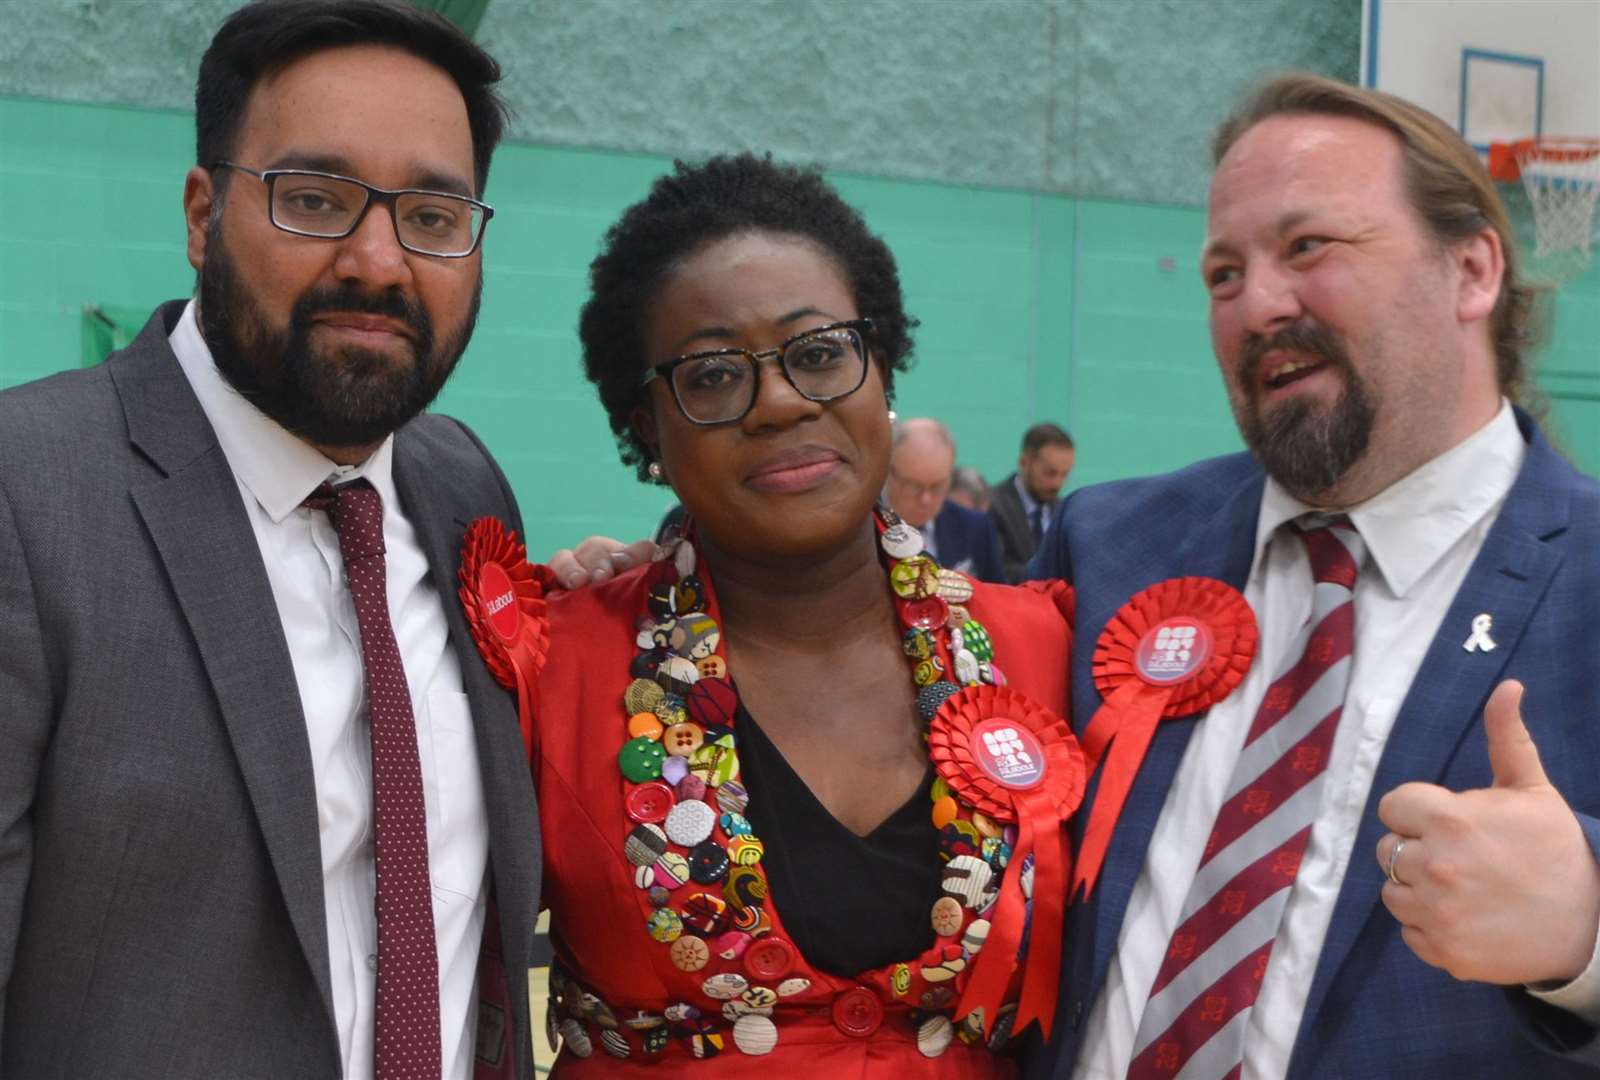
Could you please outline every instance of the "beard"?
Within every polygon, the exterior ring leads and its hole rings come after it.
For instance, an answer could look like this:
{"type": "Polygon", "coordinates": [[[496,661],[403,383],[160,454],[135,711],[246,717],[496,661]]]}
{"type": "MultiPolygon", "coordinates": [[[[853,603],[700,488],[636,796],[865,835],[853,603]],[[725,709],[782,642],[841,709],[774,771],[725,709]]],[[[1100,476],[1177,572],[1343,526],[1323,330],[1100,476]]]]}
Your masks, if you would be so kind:
{"type": "Polygon", "coordinates": [[[313,446],[357,448],[376,444],[422,412],[443,388],[471,337],[481,301],[481,274],[462,325],[436,342],[432,319],[422,305],[393,288],[375,294],[351,282],[308,290],[293,305],[286,329],[273,328],[238,275],[237,266],[222,244],[220,221],[214,217],[209,227],[206,254],[199,277],[200,328],[220,373],[239,394],[279,425],[313,446]],[[377,314],[403,322],[412,332],[409,362],[399,363],[390,353],[350,346],[316,349],[310,341],[315,315],[328,312],[377,314]]]}
{"type": "Polygon", "coordinates": [[[1299,500],[1314,504],[1316,497],[1331,490],[1366,453],[1376,417],[1377,403],[1370,389],[1354,369],[1341,342],[1322,325],[1306,318],[1267,337],[1256,337],[1246,344],[1240,367],[1240,400],[1235,407],[1236,420],[1247,445],[1268,474],[1299,500]],[[1344,391],[1332,405],[1324,406],[1309,400],[1290,400],[1263,416],[1259,370],[1265,356],[1279,349],[1320,357],[1344,376],[1344,391]]]}

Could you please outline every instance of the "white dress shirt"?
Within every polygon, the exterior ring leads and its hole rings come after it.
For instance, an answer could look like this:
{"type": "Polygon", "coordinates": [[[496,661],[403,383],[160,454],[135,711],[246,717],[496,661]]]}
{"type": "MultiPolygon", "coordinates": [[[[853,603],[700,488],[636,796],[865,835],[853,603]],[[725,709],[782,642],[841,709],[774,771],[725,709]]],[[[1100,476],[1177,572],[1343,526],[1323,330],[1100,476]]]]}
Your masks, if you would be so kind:
{"type": "Polygon", "coordinates": [[[476,972],[486,914],[487,820],[471,716],[441,602],[415,531],[402,513],[392,476],[392,436],[360,466],[339,467],[245,401],[220,375],[197,325],[193,300],[168,338],[229,462],[258,543],[289,650],[306,721],[316,791],[333,1002],[345,1077],[360,1080],[374,1076],[376,936],[371,749],[357,615],[344,576],[337,535],[326,514],[308,511],[299,505],[320,483],[365,477],[383,498],[388,604],[414,708],[426,811],[430,869],[439,963],[443,1076],[452,1080],[470,1080],[477,1006],[476,972]]]}
{"type": "MultiPolygon", "coordinates": [[[[1369,551],[1354,591],[1355,638],[1352,673],[1327,768],[1327,779],[1311,835],[1285,910],[1245,1036],[1244,1080],[1284,1077],[1337,898],[1351,858],[1376,858],[1372,851],[1352,851],[1376,770],[1395,718],[1451,603],[1482,546],[1522,464],[1526,449],[1510,405],[1504,403],[1494,420],[1469,438],[1348,513],[1369,551]]],[[[1119,1080],[1127,1073],[1142,1013],[1208,840],[1249,724],[1312,605],[1311,572],[1304,546],[1280,527],[1312,509],[1268,479],[1258,520],[1254,561],[1244,594],[1263,630],[1258,655],[1242,685],[1197,725],[1164,804],[1125,914],[1105,981],[1089,1017],[1074,1074],[1082,1080],[1119,1080]]],[[[1545,998],[1574,1012],[1587,1012],[1599,1002],[1592,973],[1545,998]]],[[[1442,629],[1465,642],[1472,627],[1442,629]]]]}

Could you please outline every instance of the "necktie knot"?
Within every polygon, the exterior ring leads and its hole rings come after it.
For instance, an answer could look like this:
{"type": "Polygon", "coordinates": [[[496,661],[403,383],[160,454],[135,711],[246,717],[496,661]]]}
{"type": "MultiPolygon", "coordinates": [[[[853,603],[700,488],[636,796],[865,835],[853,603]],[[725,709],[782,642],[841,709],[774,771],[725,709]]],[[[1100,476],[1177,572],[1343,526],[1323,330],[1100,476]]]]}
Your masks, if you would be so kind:
{"type": "Polygon", "coordinates": [[[384,554],[382,497],[364,477],[339,485],[323,481],[301,504],[311,510],[327,513],[338,535],[342,555],[347,562],[384,554]]]}
{"type": "Polygon", "coordinates": [[[1331,583],[1353,591],[1358,571],[1365,556],[1365,547],[1360,535],[1346,516],[1307,515],[1296,522],[1294,527],[1306,549],[1311,565],[1313,578],[1318,584],[1331,583]]]}

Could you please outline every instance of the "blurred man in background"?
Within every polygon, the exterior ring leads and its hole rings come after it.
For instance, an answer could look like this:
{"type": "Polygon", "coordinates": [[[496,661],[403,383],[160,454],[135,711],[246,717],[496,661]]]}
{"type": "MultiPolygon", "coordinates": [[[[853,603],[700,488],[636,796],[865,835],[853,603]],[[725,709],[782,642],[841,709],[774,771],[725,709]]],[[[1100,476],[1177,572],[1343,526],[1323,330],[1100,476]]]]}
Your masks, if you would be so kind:
{"type": "Polygon", "coordinates": [[[1000,539],[1007,579],[1014,583],[1023,579],[1025,566],[1039,547],[1061,493],[1075,462],[1075,446],[1068,432],[1053,423],[1038,423],[1024,433],[1017,470],[992,488],[989,512],[1000,539]]]}
{"type": "Polygon", "coordinates": [[[1005,582],[1005,572],[995,531],[987,516],[949,500],[957,448],[947,426],[931,418],[911,418],[895,423],[890,468],[885,491],[890,506],[908,523],[922,531],[927,550],[939,563],[986,581],[1005,582]]]}
{"type": "Polygon", "coordinates": [[[990,486],[976,467],[958,465],[953,471],[951,488],[948,498],[954,502],[969,509],[987,512],[991,501],[990,486]]]}

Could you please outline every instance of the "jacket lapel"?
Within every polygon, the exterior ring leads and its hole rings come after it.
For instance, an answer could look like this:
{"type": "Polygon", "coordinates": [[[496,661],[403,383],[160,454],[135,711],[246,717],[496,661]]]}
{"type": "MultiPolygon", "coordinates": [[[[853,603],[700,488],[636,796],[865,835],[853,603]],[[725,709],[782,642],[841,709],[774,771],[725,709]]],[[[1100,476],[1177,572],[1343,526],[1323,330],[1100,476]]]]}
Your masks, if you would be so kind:
{"type": "Polygon", "coordinates": [[[332,1010],[317,807],[309,745],[292,664],[261,555],[234,476],[166,338],[183,306],[164,305],[124,353],[110,362],[109,371],[122,401],[132,444],[155,468],[133,484],[132,499],[165,567],[200,654],[243,775],[286,906],[330,1019],[332,1010]]]}
{"type": "MultiPolygon", "coordinates": [[[[1097,994],[1116,943],[1129,898],[1145,862],[1147,850],[1166,797],[1196,724],[1203,716],[1161,721],[1116,825],[1094,898],[1094,949],[1092,985],[1097,994]]],[[[1194,531],[1171,566],[1181,567],[1184,575],[1213,577],[1243,591],[1253,562],[1255,536],[1263,489],[1259,472],[1234,487],[1213,516],[1194,531]]],[[[1092,613],[1079,626],[1097,636],[1079,641],[1076,649],[1083,660],[1075,674],[1080,688],[1075,696],[1075,723],[1081,731],[1102,702],[1093,685],[1088,661],[1099,633],[1119,607],[1139,591],[1157,583],[1154,579],[1135,584],[1125,595],[1100,597],[1104,610],[1092,613]]],[[[1098,777],[1084,804],[1091,806],[1098,777]]]]}
{"type": "Polygon", "coordinates": [[[1569,490],[1559,479],[1571,470],[1519,413],[1529,445],[1521,472],[1465,581],[1451,603],[1398,714],[1377,769],[1319,961],[1304,1016],[1314,1018],[1350,949],[1379,903],[1384,874],[1372,853],[1386,829],[1377,818],[1377,801],[1403,782],[1439,782],[1469,732],[1481,723],[1482,708],[1516,649],[1563,558],[1549,539],[1565,530],[1569,517],[1569,490]],[[1469,652],[1464,647],[1474,616],[1491,613],[1496,650],[1469,652]]]}
{"type": "MultiPolygon", "coordinates": [[[[489,826],[489,855],[496,916],[486,924],[486,930],[498,923],[500,937],[498,954],[505,966],[511,1005],[517,1016],[527,1017],[526,964],[534,934],[540,866],[538,825],[531,775],[512,696],[494,680],[479,654],[457,594],[457,577],[466,529],[471,520],[493,507],[472,504],[456,486],[439,482],[425,439],[412,425],[397,433],[394,446],[394,480],[405,512],[426,552],[460,666],[464,689],[469,699],[489,826]]],[[[527,1073],[525,1025],[515,1024],[516,1070],[527,1073]]],[[[520,521],[505,521],[506,526],[520,529],[520,521]]]]}

